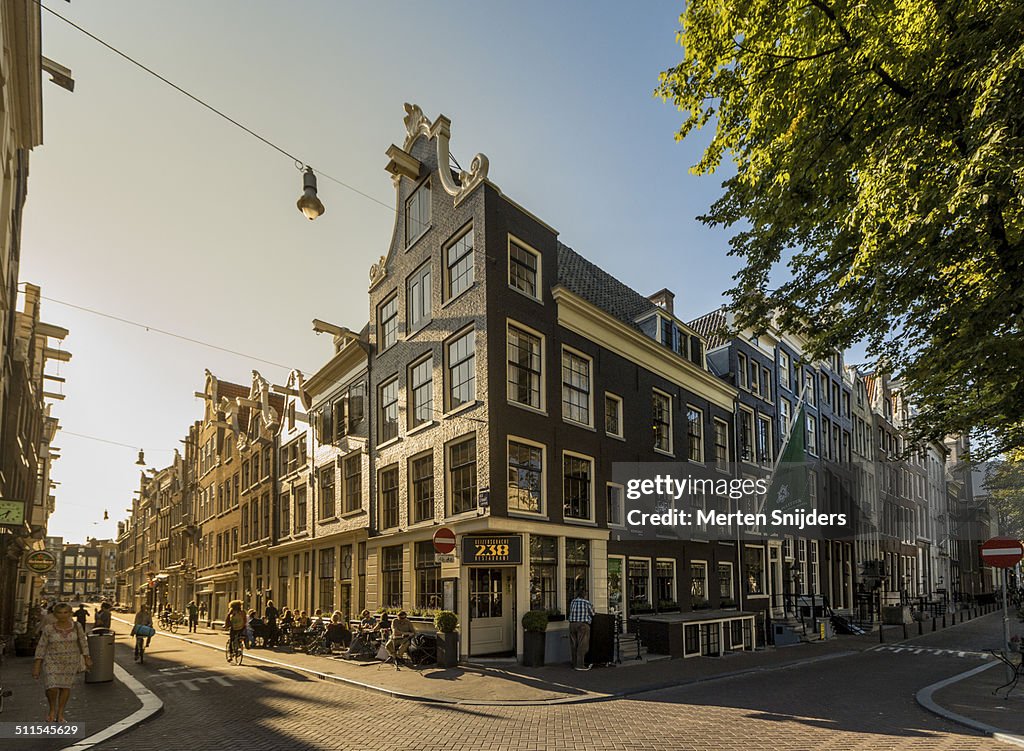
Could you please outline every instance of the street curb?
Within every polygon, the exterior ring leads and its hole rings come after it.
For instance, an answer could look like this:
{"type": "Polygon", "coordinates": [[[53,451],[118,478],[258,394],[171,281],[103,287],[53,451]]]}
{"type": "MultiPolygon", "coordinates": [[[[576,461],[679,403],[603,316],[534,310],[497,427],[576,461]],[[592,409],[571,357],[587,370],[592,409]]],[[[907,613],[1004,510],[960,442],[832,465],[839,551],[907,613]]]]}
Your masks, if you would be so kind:
{"type": "Polygon", "coordinates": [[[130,715],[99,732],[61,750],[63,751],[85,751],[96,745],[124,732],[141,723],[152,716],[162,711],[164,705],[162,700],[123,668],[115,662],[113,667],[115,678],[132,691],[142,704],[141,708],[130,715]]]}
{"type": "MultiPolygon", "coordinates": [[[[393,698],[424,703],[460,706],[553,706],[602,702],[714,681],[723,680],[766,671],[787,669],[862,653],[863,650],[845,650],[835,653],[815,656],[769,666],[757,666],[711,676],[701,677],[683,681],[677,681],[609,694],[595,693],[580,697],[571,696],[552,699],[499,700],[479,701],[413,694],[389,689],[338,675],[287,663],[247,652],[245,656],[257,661],[314,676],[322,680],[329,680],[376,692],[393,698]]],[[[161,635],[219,651],[220,647],[195,639],[159,630],[161,635]]],[[[128,622],[115,618],[124,623],[128,622]]]]}
{"type": "Polygon", "coordinates": [[[930,685],[919,690],[915,697],[919,705],[936,715],[989,735],[997,740],[1024,748],[1024,736],[1013,734],[996,727],[957,713],[943,707],[934,700],[933,695],[939,690],[999,665],[999,662],[991,662],[930,685]]]}

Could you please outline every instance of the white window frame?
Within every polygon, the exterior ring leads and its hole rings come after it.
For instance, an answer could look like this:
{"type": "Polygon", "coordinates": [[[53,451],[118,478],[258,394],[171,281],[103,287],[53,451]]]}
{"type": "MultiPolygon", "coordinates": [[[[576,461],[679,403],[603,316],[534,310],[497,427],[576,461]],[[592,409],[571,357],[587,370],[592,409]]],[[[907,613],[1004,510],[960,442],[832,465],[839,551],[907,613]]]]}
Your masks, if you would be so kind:
{"type": "Polygon", "coordinates": [[[546,336],[542,333],[511,318],[506,318],[505,354],[506,370],[505,384],[506,400],[508,404],[531,411],[547,415],[546,386],[546,336]],[[538,338],[540,342],[539,406],[537,407],[510,399],[509,392],[509,370],[510,366],[509,351],[510,342],[509,333],[513,327],[523,332],[538,338]]]}
{"type": "Polygon", "coordinates": [[[509,516],[547,517],[547,495],[548,469],[547,464],[548,452],[545,444],[516,435],[509,434],[506,439],[506,455],[505,460],[506,474],[510,465],[510,443],[515,442],[533,448],[538,448],[541,452],[541,474],[539,506],[539,511],[535,512],[521,509],[513,508],[510,499],[506,497],[507,512],[509,516]]]}
{"type": "Polygon", "coordinates": [[[596,476],[596,459],[592,456],[569,450],[563,450],[559,476],[561,487],[560,495],[563,499],[562,517],[565,524],[580,523],[593,523],[595,516],[595,487],[597,483],[596,476]],[[588,502],[589,512],[588,517],[569,517],[565,515],[564,498],[565,461],[567,457],[585,460],[590,464],[589,498],[588,502]]]}
{"type": "Polygon", "coordinates": [[[606,504],[606,514],[608,514],[608,506],[607,501],[609,491],[614,489],[620,492],[620,517],[615,521],[609,514],[608,517],[608,525],[616,527],[625,527],[625,487],[621,484],[613,482],[606,482],[606,492],[605,496],[606,504]]]}
{"type": "Polygon", "coordinates": [[[384,352],[399,342],[398,321],[399,314],[398,305],[398,293],[396,289],[377,305],[377,326],[379,351],[384,352]],[[395,306],[393,331],[394,329],[394,339],[389,343],[385,343],[385,320],[383,317],[384,308],[392,302],[395,306]]]}
{"type": "MultiPolygon", "coordinates": [[[[652,587],[657,587],[657,568],[658,564],[665,563],[671,564],[672,570],[672,581],[673,597],[670,599],[679,607],[679,587],[677,566],[677,562],[675,558],[658,557],[654,559],[651,570],[652,587]]],[[[658,593],[652,591],[652,595],[657,595],[658,593]]],[[[653,605],[658,606],[657,601],[653,605]]]]}
{"type": "Polygon", "coordinates": [[[507,257],[508,266],[507,271],[507,281],[509,288],[538,303],[542,303],[543,288],[542,283],[542,254],[528,243],[510,233],[508,236],[507,257]],[[513,266],[512,253],[513,246],[535,257],[536,263],[536,270],[535,283],[536,295],[532,295],[513,284],[512,270],[513,266]]]}
{"type": "Polygon", "coordinates": [[[421,237],[429,230],[432,225],[432,192],[430,179],[428,178],[415,187],[405,202],[405,246],[408,250],[421,237]],[[421,230],[415,235],[410,235],[410,208],[413,201],[422,198],[422,192],[425,187],[425,193],[429,194],[426,204],[427,209],[426,214],[426,219],[421,230]]]}
{"type": "Polygon", "coordinates": [[[714,460],[716,469],[723,472],[729,473],[729,449],[730,451],[728,422],[720,418],[715,417],[713,420],[713,438],[715,450],[715,455],[714,460]],[[717,440],[717,429],[718,425],[724,427],[725,443],[725,456],[724,461],[720,462],[717,455],[719,444],[717,440]]]}
{"type": "Polygon", "coordinates": [[[407,404],[408,418],[407,431],[412,431],[422,429],[434,423],[434,373],[432,352],[410,363],[407,368],[407,404]],[[422,423],[414,424],[417,405],[415,399],[415,387],[413,381],[413,371],[424,363],[430,363],[430,374],[429,383],[431,408],[428,418],[422,423]]]}
{"type": "Polygon", "coordinates": [[[400,413],[398,406],[400,402],[400,386],[398,374],[394,374],[386,379],[382,380],[378,386],[376,438],[380,445],[385,445],[397,440],[401,436],[400,413]],[[396,426],[395,435],[384,439],[382,436],[382,428],[385,423],[384,416],[385,403],[382,396],[384,389],[391,385],[393,382],[395,386],[395,398],[394,403],[396,410],[396,426]]]}
{"type": "Polygon", "coordinates": [[[709,590],[709,578],[708,561],[705,559],[693,559],[689,561],[690,572],[688,578],[688,582],[690,586],[691,606],[692,607],[694,596],[692,592],[692,583],[694,579],[694,565],[702,565],[704,569],[703,582],[704,600],[710,603],[709,590]]]}
{"type": "Polygon", "coordinates": [[[433,275],[432,261],[428,260],[415,269],[406,279],[406,331],[410,334],[421,329],[432,321],[433,313],[432,301],[433,275]],[[419,284],[421,297],[426,303],[426,314],[420,319],[414,322],[412,285],[415,281],[419,284]],[[429,277],[429,284],[423,285],[424,276],[429,277]]]}
{"type": "Polygon", "coordinates": [[[620,439],[624,439],[624,430],[623,419],[624,415],[623,406],[623,398],[612,392],[604,391],[605,403],[603,413],[605,429],[605,434],[611,437],[620,439]],[[607,431],[607,420],[606,416],[607,404],[607,400],[613,400],[616,404],[616,408],[618,428],[619,429],[617,433],[607,431]]]}
{"type": "Polygon", "coordinates": [[[780,348],[778,361],[779,379],[780,386],[791,391],[791,362],[788,353],[780,348]]]}
{"type": "Polygon", "coordinates": [[[656,387],[652,388],[652,428],[654,423],[653,399],[655,394],[659,395],[668,400],[668,450],[660,448],[655,444],[654,451],[661,454],[674,457],[674,436],[673,413],[673,402],[672,395],[656,387]]]}
{"type": "Polygon", "coordinates": [[[788,435],[793,417],[792,412],[792,406],[789,400],[785,398],[779,398],[779,424],[780,436],[784,437],[788,435]]]}
{"type": "Polygon", "coordinates": [[[805,418],[806,432],[807,437],[806,442],[806,452],[813,456],[818,456],[817,427],[817,419],[815,415],[811,414],[806,414],[805,418]]]}
{"type": "Polygon", "coordinates": [[[478,395],[476,380],[477,371],[475,327],[470,326],[456,332],[445,341],[443,346],[444,364],[443,383],[444,381],[443,410],[448,414],[466,409],[476,403],[478,395]],[[473,348],[473,393],[472,398],[457,406],[452,406],[452,391],[451,348],[455,343],[471,333],[474,337],[473,348]]]}
{"type": "Polygon", "coordinates": [[[593,429],[594,425],[594,376],[593,358],[580,351],[566,345],[562,345],[559,360],[559,376],[562,420],[570,424],[593,429]],[[563,367],[562,359],[566,353],[585,361],[587,365],[587,380],[588,384],[587,395],[587,412],[588,420],[585,422],[572,419],[567,416],[564,408],[566,387],[563,372],[563,367]]]}
{"type": "Polygon", "coordinates": [[[460,230],[442,246],[441,260],[442,266],[442,290],[443,304],[446,305],[472,289],[476,282],[475,272],[477,244],[473,225],[471,222],[460,230]],[[449,263],[449,250],[469,233],[474,233],[473,247],[469,254],[473,258],[470,266],[469,281],[466,287],[462,290],[453,294],[451,290],[451,267],[449,263]]]}
{"type": "Polygon", "coordinates": [[[743,390],[748,390],[748,360],[745,354],[741,353],[737,353],[737,387],[743,390]]]}
{"type": "MultiPolygon", "coordinates": [[[[757,421],[755,426],[757,429],[756,435],[759,439],[761,425],[765,426],[766,431],[765,454],[763,458],[760,455],[760,445],[758,446],[759,454],[757,458],[758,463],[767,466],[772,466],[774,462],[774,449],[773,422],[772,417],[760,414],[757,415],[757,421]]],[[[755,441],[759,444],[760,440],[755,441]]]]}
{"type": "Polygon", "coordinates": [[[723,599],[729,599],[736,603],[735,590],[735,582],[734,571],[735,567],[732,561],[718,561],[716,564],[716,575],[718,579],[719,589],[719,603],[723,599]],[[729,571],[729,592],[728,596],[723,598],[721,591],[722,578],[718,570],[724,567],[728,567],[729,571]]]}
{"type": "Polygon", "coordinates": [[[737,437],[738,457],[740,461],[752,464],[757,464],[757,428],[756,417],[754,410],[744,405],[739,405],[740,416],[738,423],[738,433],[737,437]],[[743,415],[749,416],[750,420],[751,432],[749,450],[749,457],[743,457],[742,451],[743,445],[742,441],[743,435],[743,415]]]}
{"type": "Polygon", "coordinates": [[[705,464],[704,430],[704,411],[694,405],[687,403],[686,407],[687,437],[687,460],[694,463],[705,464]],[[690,412],[694,411],[698,416],[699,439],[697,440],[698,458],[693,458],[692,451],[690,429],[690,412]]]}

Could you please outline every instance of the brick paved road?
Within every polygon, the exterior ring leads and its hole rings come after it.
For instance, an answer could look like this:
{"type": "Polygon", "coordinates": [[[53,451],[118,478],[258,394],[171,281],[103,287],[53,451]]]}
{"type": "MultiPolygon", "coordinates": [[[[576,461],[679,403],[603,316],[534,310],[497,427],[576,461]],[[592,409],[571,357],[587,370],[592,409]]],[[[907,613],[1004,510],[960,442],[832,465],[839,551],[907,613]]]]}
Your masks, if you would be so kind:
{"type": "Polygon", "coordinates": [[[453,707],[394,700],[378,694],[257,665],[228,666],[217,652],[177,641],[155,639],[145,665],[131,671],[166,701],[165,713],[102,746],[100,750],[157,751],[180,748],[257,750],[262,749],[470,749],[474,751],[524,749],[730,749],[801,749],[994,749],[996,742],[936,718],[918,707],[913,697],[918,688],[982,663],[978,656],[956,656],[955,650],[977,650],[988,620],[926,637],[919,643],[936,648],[922,653],[875,651],[800,667],[706,683],[609,702],[549,707],[453,707]]]}

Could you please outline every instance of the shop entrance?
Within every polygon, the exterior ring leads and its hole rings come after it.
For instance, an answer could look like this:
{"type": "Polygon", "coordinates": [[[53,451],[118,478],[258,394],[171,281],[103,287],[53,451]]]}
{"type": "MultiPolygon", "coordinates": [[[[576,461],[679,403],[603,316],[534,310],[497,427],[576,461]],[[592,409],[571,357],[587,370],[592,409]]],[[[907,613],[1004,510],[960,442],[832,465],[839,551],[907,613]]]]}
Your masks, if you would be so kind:
{"type": "Polygon", "coordinates": [[[469,568],[469,581],[470,642],[469,649],[471,655],[483,655],[514,651],[515,619],[515,567],[500,568],[469,568]]]}

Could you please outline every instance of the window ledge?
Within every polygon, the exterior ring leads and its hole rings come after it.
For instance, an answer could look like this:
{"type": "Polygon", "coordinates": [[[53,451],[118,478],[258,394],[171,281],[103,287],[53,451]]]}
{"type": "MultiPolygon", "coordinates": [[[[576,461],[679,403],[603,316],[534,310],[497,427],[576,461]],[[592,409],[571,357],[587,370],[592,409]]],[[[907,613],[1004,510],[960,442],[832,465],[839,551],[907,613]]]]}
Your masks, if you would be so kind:
{"type": "MultiPolygon", "coordinates": [[[[442,310],[460,299],[474,289],[479,282],[474,278],[474,281],[464,290],[457,295],[442,302],[440,307],[442,310]]],[[[448,268],[442,269],[443,273],[448,273],[448,268]]],[[[474,270],[474,275],[475,277],[475,268],[474,270]]]]}
{"type": "Polygon", "coordinates": [[[365,513],[361,506],[360,508],[351,511],[347,511],[339,515],[341,519],[346,519],[354,517],[365,513]]]}
{"type": "Polygon", "coordinates": [[[339,517],[336,514],[331,516],[316,520],[318,524],[326,524],[335,522],[339,521],[339,517]]]}
{"type": "Polygon", "coordinates": [[[593,520],[568,518],[563,517],[563,523],[570,525],[586,526],[591,527],[597,527],[599,526],[597,522],[593,520]]]}
{"type": "Polygon", "coordinates": [[[670,451],[666,451],[655,447],[654,452],[662,455],[670,457],[675,458],[674,453],[670,451]]]}
{"type": "Polygon", "coordinates": [[[550,517],[546,514],[541,512],[533,512],[521,510],[507,509],[507,516],[510,518],[519,518],[548,521],[550,517]]]}
{"type": "Polygon", "coordinates": [[[406,436],[412,436],[424,431],[434,426],[438,423],[434,420],[429,421],[417,426],[406,431],[406,436]]]}
{"type": "Polygon", "coordinates": [[[377,444],[376,448],[379,450],[382,449],[387,448],[391,446],[396,445],[401,441],[401,436],[397,436],[397,437],[390,439],[387,441],[377,444]]]}
{"type": "Polygon", "coordinates": [[[611,433],[605,432],[605,436],[609,438],[623,442],[626,442],[624,435],[619,435],[611,433]]]}
{"type": "Polygon", "coordinates": [[[408,252],[412,250],[417,243],[427,234],[432,227],[432,224],[427,224],[421,232],[409,241],[406,244],[404,252],[408,252]]]}
{"type": "Polygon", "coordinates": [[[597,432],[596,428],[590,424],[586,424],[575,421],[568,418],[563,417],[562,421],[564,424],[593,432],[597,432]]]}
{"type": "Polygon", "coordinates": [[[292,539],[299,539],[304,538],[309,536],[308,530],[304,528],[304,529],[296,531],[291,535],[292,539]]]}
{"type": "MultiPolygon", "coordinates": [[[[479,400],[474,400],[458,407],[443,414],[443,419],[448,419],[460,415],[465,412],[469,411],[481,405],[483,403],[479,400]]],[[[377,448],[381,448],[380,444],[377,448]]]]}
{"type": "Polygon", "coordinates": [[[519,409],[546,417],[548,416],[548,412],[544,409],[539,408],[526,404],[507,399],[507,403],[508,405],[519,409]]]}
{"type": "Polygon", "coordinates": [[[458,521],[476,518],[480,515],[480,510],[478,507],[467,511],[446,515],[444,519],[445,522],[456,522],[458,521]]]}
{"type": "Polygon", "coordinates": [[[509,283],[508,286],[509,289],[526,298],[533,301],[538,304],[543,306],[545,304],[541,298],[531,295],[528,293],[509,283]]]}

